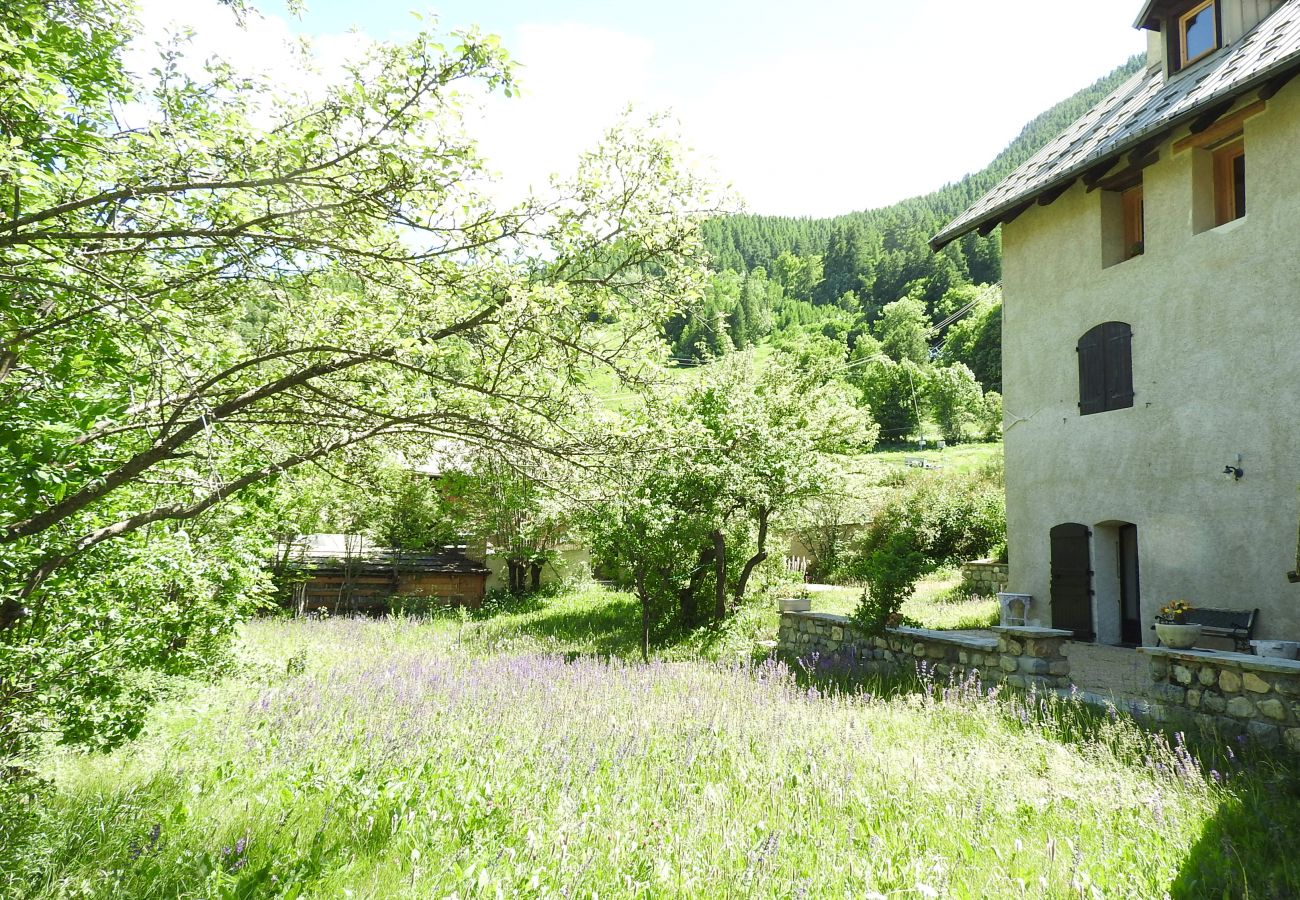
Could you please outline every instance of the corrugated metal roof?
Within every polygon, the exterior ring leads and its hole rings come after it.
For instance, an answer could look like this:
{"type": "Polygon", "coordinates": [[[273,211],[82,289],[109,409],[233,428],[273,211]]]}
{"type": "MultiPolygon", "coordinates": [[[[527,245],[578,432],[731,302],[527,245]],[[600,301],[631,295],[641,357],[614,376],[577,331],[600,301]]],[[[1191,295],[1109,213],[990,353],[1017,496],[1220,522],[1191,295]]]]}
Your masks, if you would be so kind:
{"type": "Polygon", "coordinates": [[[1067,185],[1095,166],[1190,121],[1209,108],[1246,93],[1284,73],[1300,67],[1300,0],[1289,0],[1236,43],[1181,74],[1169,79],[1159,66],[1141,71],[1063,132],[933,238],[930,245],[936,250],[966,233],[994,221],[1047,192],[1067,185]]]}

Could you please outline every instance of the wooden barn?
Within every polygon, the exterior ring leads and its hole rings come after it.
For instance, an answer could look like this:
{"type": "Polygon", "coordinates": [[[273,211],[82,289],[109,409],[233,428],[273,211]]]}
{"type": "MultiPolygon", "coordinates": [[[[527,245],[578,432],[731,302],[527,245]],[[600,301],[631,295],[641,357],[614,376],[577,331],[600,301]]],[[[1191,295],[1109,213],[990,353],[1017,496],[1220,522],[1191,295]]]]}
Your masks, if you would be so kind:
{"type": "Polygon", "coordinates": [[[436,598],[452,606],[478,607],[484,597],[489,571],[486,566],[467,557],[462,547],[449,547],[420,553],[367,548],[356,554],[342,554],[330,549],[313,548],[304,551],[298,559],[299,569],[305,577],[294,593],[299,613],[325,610],[332,614],[364,613],[377,615],[389,612],[393,597],[436,598]]]}

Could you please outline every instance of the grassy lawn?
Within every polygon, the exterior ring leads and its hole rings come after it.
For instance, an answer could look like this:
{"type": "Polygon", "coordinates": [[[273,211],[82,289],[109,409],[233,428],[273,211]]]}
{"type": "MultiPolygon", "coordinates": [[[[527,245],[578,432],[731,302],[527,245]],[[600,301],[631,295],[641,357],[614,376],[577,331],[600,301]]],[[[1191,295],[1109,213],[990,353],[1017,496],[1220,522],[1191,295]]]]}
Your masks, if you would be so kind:
{"type": "MultiPolygon", "coordinates": [[[[999,611],[996,598],[965,598],[955,592],[961,580],[959,570],[944,570],[919,581],[915,594],[903,605],[903,614],[923,627],[944,630],[981,629],[997,624],[999,611]]],[[[819,590],[811,594],[814,611],[846,615],[852,615],[862,594],[862,587],[835,587],[829,590],[819,590]]]]}
{"type": "Polygon", "coordinates": [[[965,443],[948,447],[942,450],[934,449],[934,441],[927,441],[928,449],[882,447],[868,457],[874,461],[893,466],[905,466],[908,459],[919,458],[946,471],[961,474],[977,470],[1002,458],[1003,446],[1001,442],[965,443]]]}
{"type": "Polygon", "coordinates": [[[141,740],[109,756],[56,755],[48,773],[55,784],[40,835],[18,871],[0,872],[0,895],[22,897],[943,897],[1241,896],[1287,896],[1300,877],[1291,847],[1300,824],[1294,779],[1266,759],[1221,775],[1120,717],[1094,716],[1065,703],[1001,698],[976,689],[903,682],[844,692],[809,684],[781,664],[684,660],[700,648],[682,644],[649,666],[593,655],[634,648],[635,607],[626,596],[588,589],[483,621],[262,621],[245,626],[236,661],[220,683],[193,686],[157,714],[141,740]]]}

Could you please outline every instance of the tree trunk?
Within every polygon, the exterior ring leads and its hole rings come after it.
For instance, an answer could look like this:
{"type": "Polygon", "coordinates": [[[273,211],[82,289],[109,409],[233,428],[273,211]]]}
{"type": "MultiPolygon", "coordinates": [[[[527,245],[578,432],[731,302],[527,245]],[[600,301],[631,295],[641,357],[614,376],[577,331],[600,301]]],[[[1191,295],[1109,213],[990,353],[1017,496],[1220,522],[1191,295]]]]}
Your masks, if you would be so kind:
{"type": "Polygon", "coordinates": [[[636,592],[641,602],[641,647],[644,661],[647,665],[649,661],[648,655],[650,638],[650,608],[649,597],[646,591],[643,572],[638,571],[635,575],[636,592]]]}
{"type": "Polygon", "coordinates": [[[531,563],[530,576],[530,588],[531,592],[535,593],[539,591],[541,587],[541,579],[543,567],[543,563],[539,561],[535,561],[531,563]]]}
{"type": "Polygon", "coordinates": [[[509,592],[516,595],[523,593],[525,588],[525,564],[516,559],[510,559],[507,561],[509,576],[509,592]]]}
{"type": "Polygon", "coordinates": [[[748,581],[756,567],[767,559],[766,544],[768,528],[769,509],[760,506],[759,513],[759,523],[756,552],[746,563],[740,575],[735,592],[735,600],[737,607],[742,600],[747,587],[748,581]]]}
{"type": "Polygon", "coordinates": [[[698,624],[699,620],[699,593],[705,577],[714,558],[716,552],[712,544],[702,548],[695,568],[692,573],[688,584],[679,593],[679,598],[683,624],[690,626],[698,624]]]}
{"type": "Polygon", "coordinates": [[[714,530],[711,536],[713,541],[715,574],[716,580],[714,618],[720,621],[725,618],[727,613],[726,556],[725,538],[721,530],[714,530]]]}

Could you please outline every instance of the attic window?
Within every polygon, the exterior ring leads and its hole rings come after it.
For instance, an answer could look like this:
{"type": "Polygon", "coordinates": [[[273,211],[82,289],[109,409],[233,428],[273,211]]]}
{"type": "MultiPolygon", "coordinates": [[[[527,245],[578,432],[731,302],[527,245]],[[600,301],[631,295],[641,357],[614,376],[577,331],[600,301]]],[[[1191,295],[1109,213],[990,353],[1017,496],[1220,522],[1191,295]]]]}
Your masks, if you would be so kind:
{"type": "Polygon", "coordinates": [[[1244,141],[1238,138],[1215,150],[1213,154],[1214,180],[1214,190],[1217,224],[1221,225],[1246,216],[1246,163],[1244,141]]]}
{"type": "Polygon", "coordinates": [[[1216,0],[1206,0],[1180,16],[1177,21],[1178,65],[1172,68],[1180,69],[1192,64],[1219,48],[1219,32],[1216,0]]]}
{"type": "Polygon", "coordinates": [[[1140,174],[1134,179],[1129,179],[1124,183],[1101,190],[1101,213],[1103,266],[1108,267],[1144,254],[1144,209],[1142,180],[1140,174]]]}

